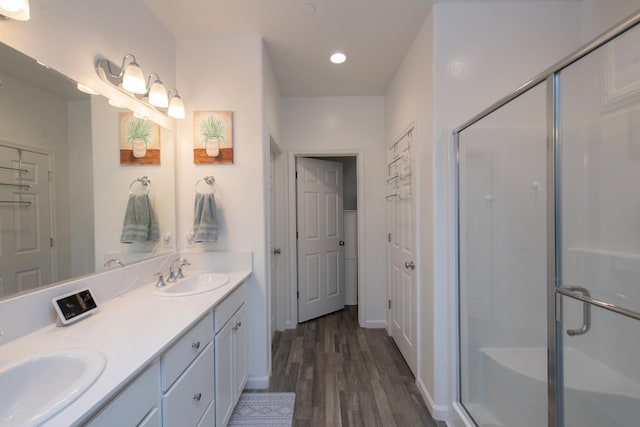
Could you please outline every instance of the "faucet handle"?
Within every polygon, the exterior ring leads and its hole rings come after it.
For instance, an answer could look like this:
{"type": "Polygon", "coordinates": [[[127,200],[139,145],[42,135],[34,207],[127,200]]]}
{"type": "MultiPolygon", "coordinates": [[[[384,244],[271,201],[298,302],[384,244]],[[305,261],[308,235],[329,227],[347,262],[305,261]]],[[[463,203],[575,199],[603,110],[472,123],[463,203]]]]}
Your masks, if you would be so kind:
{"type": "Polygon", "coordinates": [[[158,276],[158,279],[155,285],[157,288],[161,288],[166,286],[166,284],[164,280],[163,273],[161,272],[157,272],[153,274],[155,275],[153,276],[158,276]]]}

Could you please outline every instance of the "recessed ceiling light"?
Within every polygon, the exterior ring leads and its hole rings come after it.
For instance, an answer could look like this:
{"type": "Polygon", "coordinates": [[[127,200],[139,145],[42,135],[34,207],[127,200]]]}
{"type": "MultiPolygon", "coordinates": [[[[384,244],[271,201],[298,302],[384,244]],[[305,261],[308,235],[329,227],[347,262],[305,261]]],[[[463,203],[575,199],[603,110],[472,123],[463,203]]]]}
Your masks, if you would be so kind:
{"type": "Polygon", "coordinates": [[[340,64],[345,62],[347,58],[345,54],[341,52],[335,52],[337,53],[333,53],[330,57],[330,61],[335,64],[340,64]]]}

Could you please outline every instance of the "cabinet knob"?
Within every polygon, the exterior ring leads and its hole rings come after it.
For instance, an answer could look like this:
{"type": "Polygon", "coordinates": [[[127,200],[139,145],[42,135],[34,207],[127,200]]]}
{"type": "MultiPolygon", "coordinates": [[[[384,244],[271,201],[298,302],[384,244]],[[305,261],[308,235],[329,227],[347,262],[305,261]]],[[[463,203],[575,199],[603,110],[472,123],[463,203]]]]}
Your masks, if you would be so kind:
{"type": "Polygon", "coordinates": [[[242,326],[242,322],[240,320],[238,323],[237,321],[237,326],[238,328],[242,326]]]}
{"type": "Polygon", "coordinates": [[[202,393],[197,393],[193,395],[193,400],[198,401],[200,401],[202,397],[202,393]]]}
{"type": "Polygon", "coordinates": [[[192,343],[192,348],[196,350],[198,350],[199,349],[201,345],[200,341],[199,341],[192,343]]]}

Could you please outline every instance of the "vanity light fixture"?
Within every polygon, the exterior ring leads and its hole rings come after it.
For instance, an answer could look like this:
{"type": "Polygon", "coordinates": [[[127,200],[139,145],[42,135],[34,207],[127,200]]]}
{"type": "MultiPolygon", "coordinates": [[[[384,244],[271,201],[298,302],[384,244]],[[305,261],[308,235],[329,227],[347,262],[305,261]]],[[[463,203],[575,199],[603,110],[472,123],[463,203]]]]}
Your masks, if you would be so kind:
{"type": "Polygon", "coordinates": [[[158,74],[152,73],[149,77],[147,84],[148,88],[149,86],[148,95],[149,103],[156,107],[167,108],[169,104],[168,94],[166,88],[160,80],[158,74]],[[151,83],[152,78],[156,80],[151,83]]]}
{"type": "Polygon", "coordinates": [[[103,58],[98,58],[96,65],[96,70],[101,79],[122,92],[142,103],[153,110],[166,114],[170,117],[175,118],[185,118],[185,113],[184,104],[176,89],[167,91],[158,74],[154,73],[150,74],[148,79],[145,79],[141,69],[137,63],[135,57],[131,54],[126,54],[123,59],[120,67],[107,59],[103,58]]]}
{"type": "Polygon", "coordinates": [[[25,21],[30,19],[30,6],[28,0],[0,0],[0,15],[17,20],[25,21]]]}
{"type": "Polygon", "coordinates": [[[168,109],[168,115],[171,117],[181,119],[185,118],[185,111],[184,104],[182,99],[178,93],[177,89],[174,88],[169,91],[170,96],[175,90],[175,94],[172,96],[170,98],[168,109]]]}

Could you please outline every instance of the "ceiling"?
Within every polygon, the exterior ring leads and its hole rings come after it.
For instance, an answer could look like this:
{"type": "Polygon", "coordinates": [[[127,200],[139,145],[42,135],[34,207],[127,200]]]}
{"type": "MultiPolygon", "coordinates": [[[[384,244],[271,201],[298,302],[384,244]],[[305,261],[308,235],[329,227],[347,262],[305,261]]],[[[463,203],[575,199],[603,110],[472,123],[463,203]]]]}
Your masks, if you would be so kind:
{"type": "Polygon", "coordinates": [[[259,36],[263,37],[276,75],[282,96],[366,96],[383,95],[412,42],[426,19],[435,0],[180,0],[144,0],[149,8],[175,37],[228,37],[259,36]],[[343,51],[349,57],[345,63],[338,65],[331,64],[328,59],[334,51],[343,51]]]}

